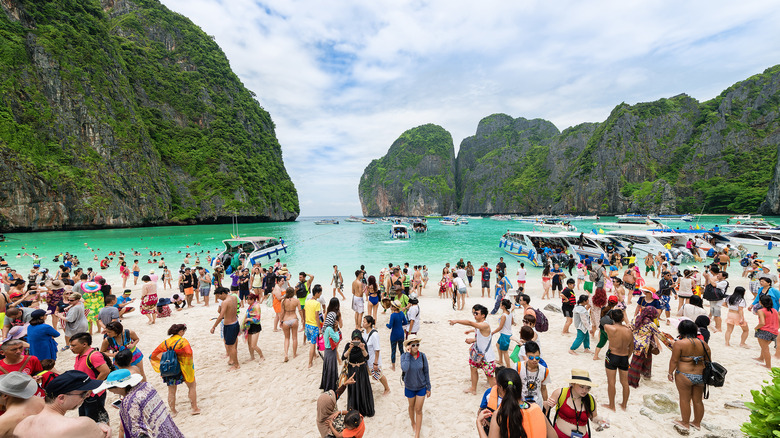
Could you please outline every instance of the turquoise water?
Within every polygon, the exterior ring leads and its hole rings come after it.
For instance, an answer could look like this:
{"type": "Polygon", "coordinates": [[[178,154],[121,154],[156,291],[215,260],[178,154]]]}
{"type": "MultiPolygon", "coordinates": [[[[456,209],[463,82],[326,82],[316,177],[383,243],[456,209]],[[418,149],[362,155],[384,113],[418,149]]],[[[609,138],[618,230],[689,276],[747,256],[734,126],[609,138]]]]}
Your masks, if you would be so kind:
{"type": "MultiPolygon", "coordinates": [[[[382,222],[372,225],[345,222],[341,217],[339,225],[315,225],[314,221],[321,218],[304,217],[295,222],[277,223],[239,224],[240,236],[261,236],[282,237],[289,246],[288,253],[279,257],[293,272],[304,271],[316,274],[315,283],[322,283],[325,287],[329,282],[333,264],[338,264],[346,281],[351,281],[354,271],[362,264],[366,265],[367,271],[375,275],[389,262],[428,265],[430,276],[435,279],[445,262],[455,263],[461,257],[477,265],[488,262],[492,267],[503,255],[508,263],[511,259],[498,246],[499,238],[508,230],[531,230],[533,225],[512,221],[498,221],[486,218],[455,227],[440,225],[437,220],[429,220],[429,231],[424,234],[413,234],[409,241],[390,240],[389,236],[390,224],[382,222]]],[[[185,253],[199,251],[201,264],[205,265],[206,251],[219,254],[223,247],[221,240],[229,238],[233,228],[229,224],[101,230],[25,233],[10,233],[6,242],[0,242],[0,251],[12,267],[19,269],[30,269],[32,262],[30,258],[15,259],[18,253],[36,253],[43,257],[43,266],[54,267],[53,256],[66,251],[79,256],[82,267],[98,268],[98,262],[92,260],[95,253],[101,258],[111,251],[124,251],[128,260],[140,259],[142,272],[157,268],[156,264],[146,265],[150,250],[160,251],[173,272],[183,261],[185,253]],[[142,252],[143,256],[133,258],[132,249],[142,252]]],[[[699,225],[709,228],[716,224],[723,226],[727,216],[705,216],[700,219],[699,225]]],[[[588,232],[593,229],[592,221],[572,221],[579,231],[588,232]]],[[[680,222],[666,222],[673,227],[688,228],[692,223],[680,222]]],[[[615,218],[603,217],[601,221],[613,221],[615,218]]],[[[765,218],[776,223],[778,218],[765,218]]]]}

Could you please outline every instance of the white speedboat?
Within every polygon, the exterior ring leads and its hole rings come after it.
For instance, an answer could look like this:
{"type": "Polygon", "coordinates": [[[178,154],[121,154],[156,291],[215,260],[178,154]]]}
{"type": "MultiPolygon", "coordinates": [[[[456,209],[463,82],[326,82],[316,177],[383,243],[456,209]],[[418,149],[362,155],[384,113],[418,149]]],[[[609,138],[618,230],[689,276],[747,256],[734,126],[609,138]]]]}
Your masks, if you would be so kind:
{"type": "Polygon", "coordinates": [[[212,268],[221,263],[226,269],[230,266],[236,266],[239,268],[251,268],[255,265],[261,264],[265,260],[269,261],[274,258],[278,257],[281,252],[287,253],[287,246],[282,239],[267,237],[255,236],[251,237],[235,238],[223,240],[226,249],[212,259],[212,268]],[[235,263],[236,258],[242,262],[235,263]]]}
{"type": "Polygon", "coordinates": [[[438,221],[441,225],[450,226],[457,226],[461,224],[456,220],[442,219],[438,221]]]}
{"type": "Polygon", "coordinates": [[[638,230],[661,229],[670,229],[668,226],[657,220],[644,217],[619,217],[616,222],[594,222],[592,226],[600,228],[614,230],[638,230]]]}
{"type": "Polygon", "coordinates": [[[660,232],[639,230],[618,230],[616,231],[611,231],[606,234],[614,237],[620,241],[624,247],[629,248],[640,257],[644,257],[648,254],[655,256],[660,253],[664,255],[668,261],[674,261],[678,263],[693,261],[693,255],[684,247],[687,236],[677,233],[661,231],[660,232]]]}
{"type": "Polygon", "coordinates": [[[390,235],[392,239],[409,239],[410,235],[409,230],[407,226],[402,224],[395,224],[391,226],[390,235]]]}
{"type": "Polygon", "coordinates": [[[572,232],[577,231],[577,228],[569,223],[570,222],[565,222],[559,219],[540,219],[532,225],[535,230],[555,232],[560,231],[565,231],[572,232]]]}
{"type": "Polygon", "coordinates": [[[741,253],[750,253],[757,252],[760,257],[777,257],[780,253],[780,231],[774,230],[738,230],[719,234],[710,233],[711,236],[723,244],[723,240],[726,240],[725,244],[729,245],[741,253]]]}
{"type": "Polygon", "coordinates": [[[524,261],[528,261],[532,266],[541,267],[550,262],[564,264],[572,253],[575,257],[575,260],[580,261],[588,257],[595,260],[601,258],[606,260],[607,256],[599,242],[586,235],[583,236],[582,248],[579,244],[580,234],[574,233],[548,233],[533,231],[509,231],[500,238],[499,245],[507,254],[524,261]]]}
{"type": "Polygon", "coordinates": [[[314,222],[317,225],[338,225],[339,223],[339,221],[335,219],[325,219],[321,220],[318,220],[314,222]]]}
{"type": "Polygon", "coordinates": [[[355,216],[350,216],[346,219],[344,220],[347,222],[360,222],[364,219],[359,218],[355,216]]]}
{"type": "Polygon", "coordinates": [[[508,215],[495,215],[491,217],[491,219],[499,221],[508,221],[513,219],[508,215]]]}
{"type": "Polygon", "coordinates": [[[427,222],[425,219],[421,219],[417,218],[419,219],[414,219],[411,224],[413,231],[417,233],[423,233],[427,232],[427,222]]]}
{"type": "Polygon", "coordinates": [[[460,216],[468,220],[476,220],[483,219],[483,217],[481,216],[463,215],[465,216],[460,216]]]}

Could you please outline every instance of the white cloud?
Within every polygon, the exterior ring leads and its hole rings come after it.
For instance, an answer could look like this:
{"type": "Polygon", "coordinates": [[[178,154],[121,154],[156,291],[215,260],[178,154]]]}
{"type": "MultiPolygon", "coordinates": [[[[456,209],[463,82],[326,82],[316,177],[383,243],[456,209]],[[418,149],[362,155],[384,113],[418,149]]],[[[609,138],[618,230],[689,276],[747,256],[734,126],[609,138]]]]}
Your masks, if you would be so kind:
{"type": "Polygon", "coordinates": [[[234,70],[275,120],[286,166],[298,189],[303,215],[329,215],[359,213],[357,186],[364,167],[382,154],[404,130],[426,123],[438,123],[452,133],[456,148],[462,139],[474,133],[479,119],[501,111],[514,117],[547,118],[561,129],[583,122],[603,121],[616,104],[649,101],[685,92],[702,101],[713,97],[730,85],[779,62],[780,12],[773,1],[723,2],[528,1],[398,0],[320,2],[307,0],[261,2],[248,0],[162,0],[166,6],[188,17],[215,38],[226,53],[234,70]]]}

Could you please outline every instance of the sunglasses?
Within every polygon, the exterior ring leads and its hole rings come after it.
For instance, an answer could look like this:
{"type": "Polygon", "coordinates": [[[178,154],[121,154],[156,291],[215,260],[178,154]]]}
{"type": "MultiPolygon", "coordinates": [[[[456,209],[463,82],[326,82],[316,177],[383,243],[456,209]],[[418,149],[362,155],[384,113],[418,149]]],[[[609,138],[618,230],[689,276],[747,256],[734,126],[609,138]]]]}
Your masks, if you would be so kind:
{"type": "Polygon", "coordinates": [[[537,361],[541,359],[541,358],[540,354],[539,356],[529,356],[531,355],[527,356],[528,360],[537,360],[537,361]]]}
{"type": "Polygon", "coordinates": [[[419,343],[413,343],[408,345],[411,347],[419,347],[419,343]]]}

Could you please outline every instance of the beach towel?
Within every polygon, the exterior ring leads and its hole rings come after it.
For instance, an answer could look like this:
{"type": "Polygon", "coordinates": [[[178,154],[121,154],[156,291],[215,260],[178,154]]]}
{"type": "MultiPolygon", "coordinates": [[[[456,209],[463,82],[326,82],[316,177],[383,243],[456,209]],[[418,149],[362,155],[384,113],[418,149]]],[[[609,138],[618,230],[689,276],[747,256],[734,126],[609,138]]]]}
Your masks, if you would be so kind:
{"type": "Polygon", "coordinates": [[[186,382],[194,382],[194,370],[193,353],[190,345],[188,341],[179,335],[174,335],[159,345],[152,353],[150,357],[151,364],[155,372],[160,373],[160,361],[163,353],[172,347],[176,346],[174,350],[178,358],[182,374],[186,382]]]}

